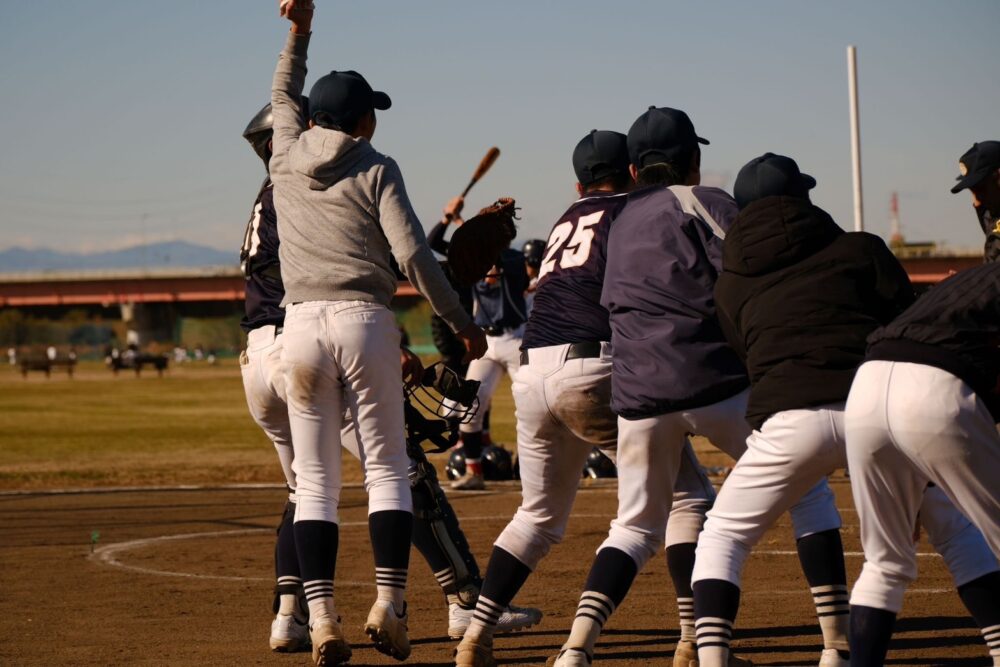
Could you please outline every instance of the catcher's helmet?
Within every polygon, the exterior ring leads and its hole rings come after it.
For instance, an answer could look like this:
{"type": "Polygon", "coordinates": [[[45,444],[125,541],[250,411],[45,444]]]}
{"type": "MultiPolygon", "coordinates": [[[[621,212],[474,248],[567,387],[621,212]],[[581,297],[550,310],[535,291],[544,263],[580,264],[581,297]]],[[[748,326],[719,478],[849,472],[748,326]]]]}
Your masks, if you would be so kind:
{"type": "Polygon", "coordinates": [[[614,463],[596,447],[591,451],[586,460],[583,471],[583,476],[595,479],[600,478],[617,478],[617,469],[614,463]]]}
{"type": "Polygon", "coordinates": [[[421,447],[426,440],[434,446],[427,451],[443,452],[457,440],[457,425],[471,420],[479,406],[477,394],[480,383],[474,380],[464,380],[442,363],[438,362],[427,368],[419,384],[406,387],[404,409],[408,446],[421,447]]]}
{"type": "Polygon", "coordinates": [[[546,245],[546,241],[539,239],[530,239],[523,244],[522,251],[524,255],[526,264],[534,269],[538,269],[541,265],[544,255],[546,245]]]}

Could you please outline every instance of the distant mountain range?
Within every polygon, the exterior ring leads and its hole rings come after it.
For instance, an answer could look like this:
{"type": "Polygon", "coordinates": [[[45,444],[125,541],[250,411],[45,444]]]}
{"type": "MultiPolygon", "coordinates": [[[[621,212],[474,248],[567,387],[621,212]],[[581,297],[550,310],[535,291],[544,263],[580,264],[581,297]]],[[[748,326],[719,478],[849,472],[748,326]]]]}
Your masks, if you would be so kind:
{"type": "Polygon", "coordinates": [[[171,241],[146,244],[113,251],[86,253],[61,252],[45,249],[31,249],[15,247],[0,251],[0,273],[54,271],[192,268],[212,266],[238,266],[239,259],[236,253],[223,251],[182,241],[171,241]]]}

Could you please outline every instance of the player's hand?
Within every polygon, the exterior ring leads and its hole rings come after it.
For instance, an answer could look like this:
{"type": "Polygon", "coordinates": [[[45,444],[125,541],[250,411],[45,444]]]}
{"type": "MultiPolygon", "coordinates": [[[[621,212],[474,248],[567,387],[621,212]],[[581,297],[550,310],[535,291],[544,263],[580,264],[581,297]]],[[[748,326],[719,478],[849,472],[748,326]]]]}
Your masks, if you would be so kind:
{"type": "Polygon", "coordinates": [[[315,6],[313,0],[280,0],[279,5],[279,9],[280,15],[288,19],[292,22],[294,31],[299,34],[308,34],[311,29],[311,22],[313,17],[315,6]]]}
{"type": "Polygon", "coordinates": [[[418,356],[405,347],[400,347],[400,359],[403,383],[407,386],[414,386],[420,383],[423,373],[423,366],[418,356]]]}
{"type": "Polygon", "coordinates": [[[475,359],[479,359],[485,354],[487,347],[487,343],[486,336],[482,329],[474,323],[470,324],[456,334],[462,341],[466,348],[467,352],[463,359],[463,363],[468,363],[475,359]]]}
{"type": "Polygon", "coordinates": [[[443,212],[444,216],[443,220],[445,223],[454,222],[457,224],[461,224],[462,220],[460,216],[462,210],[464,206],[464,198],[461,196],[457,196],[449,201],[444,208],[443,212]]]}

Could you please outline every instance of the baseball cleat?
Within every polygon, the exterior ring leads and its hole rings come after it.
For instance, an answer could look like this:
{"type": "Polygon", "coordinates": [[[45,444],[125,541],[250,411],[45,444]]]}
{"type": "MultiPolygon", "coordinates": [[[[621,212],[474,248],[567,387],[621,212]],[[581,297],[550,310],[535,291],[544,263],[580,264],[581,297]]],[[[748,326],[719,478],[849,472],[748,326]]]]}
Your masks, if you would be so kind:
{"type": "Polygon", "coordinates": [[[411,650],[407,632],[407,614],[405,606],[402,614],[397,614],[392,602],[387,600],[376,600],[370,611],[364,630],[374,644],[376,649],[380,652],[401,661],[409,657],[411,650]]]}
{"type": "Polygon", "coordinates": [[[492,637],[464,637],[455,650],[455,667],[496,667],[496,662],[493,654],[492,637]]]}
{"type": "MultiPolygon", "coordinates": [[[[539,623],[542,617],[542,612],[535,608],[525,608],[509,605],[500,616],[493,632],[500,633],[508,633],[525,629],[539,623]]],[[[451,603],[449,607],[449,619],[448,634],[451,639],[462,639],[475,611],[474,607],[465,608],[457,603],[451,603]]]]}
{"type": "Polygon", "coordinates": [[[295,618],[292,614],[278,614],[272,622],[269,643],[271,650],[277,652],[295,652],[301,647],[310,644],[308,624],[295,618]]]}
{"type": "MultiPolygon", "coordinates": [[[[698,659],[696,643],[691,641],[679,641],[674,654],[672,662],[673,667],[698,667],[699,664],[698,659]]],[[[730,653],[727,665],[730,667],[752,667],[752,662],[748,660],[734,655],[730,653]]]]}
{"type": "Polygon", "coordinates": [[[466,472],[463,476],[452,482],[451,488],[457,490],[485,490],[485,483],[482,475],[469,472],[466,472]]]}
{"type": "Polygon", "coordinates": [[[592,662],[592,657],[584,648],[563,648],[557,655],[549,658],[546,662],[546,667],[589,667],[592,662]]]}
{"type": "Polygon", "coordinates": [[[819,667],[850,667],[850,659],[843,657],[837,649],[832,648],[823,650],[819,663],[819,667]]]}
{"type": "Polygon", "coordinates": [[[309,632],[313,647],[312,656],[315,664],[319,667],[328,667],[343,664],[350,660],[352,652],[344,637],[339,621],[328,620],[324,619],[311,627],[309,632]]]}

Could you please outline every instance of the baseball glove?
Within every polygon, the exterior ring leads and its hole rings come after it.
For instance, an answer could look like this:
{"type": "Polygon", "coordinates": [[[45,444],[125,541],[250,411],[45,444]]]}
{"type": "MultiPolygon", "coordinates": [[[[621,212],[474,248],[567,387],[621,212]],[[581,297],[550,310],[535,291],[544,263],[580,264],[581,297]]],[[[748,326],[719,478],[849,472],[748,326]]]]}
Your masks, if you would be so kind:
{"type": "Polygon", "coordinates": [[[494,204],[483,209],[475,216],[465,221],[453,234],[448,249],[448,263],[454,277],[460,285],[469,286],[483,279],[499,259],[502,251],[507,248],[516,235],[515,219],[517,210],[513,198],[500,198],[494,204]]]}

